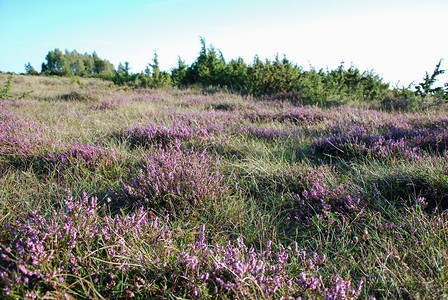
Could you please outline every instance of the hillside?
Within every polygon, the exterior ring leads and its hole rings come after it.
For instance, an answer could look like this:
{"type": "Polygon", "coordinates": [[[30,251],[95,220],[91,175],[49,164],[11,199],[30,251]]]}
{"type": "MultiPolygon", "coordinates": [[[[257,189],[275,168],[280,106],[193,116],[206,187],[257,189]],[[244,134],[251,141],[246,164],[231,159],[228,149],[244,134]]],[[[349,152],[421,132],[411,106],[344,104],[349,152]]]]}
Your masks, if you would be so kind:
{"type": "MultiPolygon", "coordinates": [[[[55,299],[165,298],[294,299],[298,297],[315,299],[388,298],[441,298],[448,294],[448,117],[445,103],[433,97],[396,96],[376,102],[359,100],[337,101],[347,105],[307,106],[291,97],[261,97],[228,93],[218,88],[198,88],[134,89],[98,79],[14,75],[0,102],[0,298],[55,299]]],[[[0,87],[7,87],[8,74],[0,74],[0,87]]]]}

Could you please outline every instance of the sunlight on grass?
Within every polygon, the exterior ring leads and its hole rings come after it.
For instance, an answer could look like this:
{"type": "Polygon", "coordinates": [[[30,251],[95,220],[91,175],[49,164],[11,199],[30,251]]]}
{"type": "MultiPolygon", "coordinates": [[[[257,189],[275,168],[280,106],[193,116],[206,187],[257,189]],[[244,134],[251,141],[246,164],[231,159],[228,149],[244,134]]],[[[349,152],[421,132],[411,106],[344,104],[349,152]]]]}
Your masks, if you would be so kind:
{"type": "Polygon", "coordinates": [[[199,90],[158,90],[150,89],[120,90],[106,81],[81,79],[81,84],[68,78],[14,76],[11,93],[17,97],[27,90],[34,91],[22,100],[0,99],[0,295],[6,299],[94,298],[177,298],[284,299],[421,298],[440,298],[448,294],[448,201],[447,118],[445,110],[410,113],[387,112],[359,105],[327,108],[294,105],[288,101],[255,99],[221,92],[205,95],[199,90]]]}

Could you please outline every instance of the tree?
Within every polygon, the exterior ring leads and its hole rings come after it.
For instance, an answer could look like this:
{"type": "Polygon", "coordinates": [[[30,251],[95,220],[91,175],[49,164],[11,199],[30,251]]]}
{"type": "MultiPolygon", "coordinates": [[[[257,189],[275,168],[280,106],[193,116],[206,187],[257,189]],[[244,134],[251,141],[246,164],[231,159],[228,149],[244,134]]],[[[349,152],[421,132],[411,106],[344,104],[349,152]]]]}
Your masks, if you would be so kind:
{"type": "Polygon", "coordinates": [[[222,54],[219,50],[217,51],[211,44],[207,50],[205,39],[201,37],[200,39],[201,45],[201,49],[198,57],[194,63],[186,71],[186,78],[189,83],[198,83],[204,86],[211,85],[215,85],[222,86],[223,81],[226,67],[226,64],[222,54]]]}
{"type": "Polygon", "coordinates": [[[152,69],[152,75],[153,81],[158,82],[160,78],[160,69],[157,52],[155,50],[154,53],[153,64],[149,64],[149,65],[152,69]]]}
{"type": "Polygon", "coordinates": [[[87,75],[86,70],[82,56],[81,57],[77,57],[74,62],[73,67],[73,72],[78,76],[83,76],[87,75]]]}
{"type": "Polygon", "coordinates": [[[178,58],[178,64],[177,68],[173,68],[171,71],[171,77],[174,85],[179,86],[185,85],[188,83],[187,80],[187,67],[188,67],[183,60],[179,57],[178,58]]]}
{"type": "Polygon", "coordinates": [[[130,72],[129,62],[125,62],[124,65],[120,62],[118,68],[117,67],[117,72],[126,78],[128,78],[130,73],[129,70],[130,72]]]}
{"type": "Polygon", "coordinates": [[[169,74],[160,70],[160,69],[157,52],[155,50],[154,53],[153,63],[147,65],[152,68],[152,70],[149,84],[151,88],[163,88],[169,86],[171,82],[171,78],[169,74]]]}
{"type": "Polygon", "coordinates": [[[105,60],[99,58],[95,51],[94,51],[92,55],[93,59],[93,67],[94,65],[93,72],[95,74],[113,74],[114,70],[114,68],[112,64],[109,61],[105,60]]]}
{"type": "Polygon", "coordinates": [[[226,69],[223,78],[223,82],[231,91],[242,92],[246,93],[250,84],[248,74],[248,67],[244,61],[240,56],[237,60],[233,59],[226,65],[226,69]]]}
{"type": "Polygon", "coordinates": [[[440,70],[442,59],[441,59],[437,65],[432,75],[430,77],[427,71],[426,75],[423,79],[423,82],[419,83],[420,84],[414,88],[416,88],[415,95],[419,95],[424,97],[428,95],[443,94],[444,92],[442,87],[437,87],[433,88],[433,84],[437,81],[436,77],[444,73],[446,71],[444,70],[440,70]]]}
{"type": "Polygon", "coordinates": [[[120,62],[113,78],[114,83],[120,85],[127,84],[129,80],[130,75],[129,71],[130,71],[129,63],[127,62],[124,63],[124,65],[120,62]]]}
{"type": "Polygon", "coordinates": [[[86,54],[82,55],[82,59],[85,71],[84,69],[84,71],[86,75],[90,75],[94,74],[95,64],[95,62],[93,56],[88,54],[89,53],[84,53],[86,54]]]}
{"type": "Polygon", "coordinates": [[[30,62],[29,61],[26,65],[25,63],[25,73],[29,75],[37,75],[39,74],[32,66],[30,62]]]}
{"type": "Polygon", "coordinates": [[[49,51],[45,58],[47,62],[45,66],[45,67],[42,68],[42,72],[47,71],[52,75],[63,75],[64,57],[63,53],[58,49],[56,48],[55,50],[51,51],[49,51]]]}
{"type": "Polygon", "coordinates": [[[43,63],[41,65],[41,74],[49,74],[49,70],[47,66],[47,64],[43,63]]]}

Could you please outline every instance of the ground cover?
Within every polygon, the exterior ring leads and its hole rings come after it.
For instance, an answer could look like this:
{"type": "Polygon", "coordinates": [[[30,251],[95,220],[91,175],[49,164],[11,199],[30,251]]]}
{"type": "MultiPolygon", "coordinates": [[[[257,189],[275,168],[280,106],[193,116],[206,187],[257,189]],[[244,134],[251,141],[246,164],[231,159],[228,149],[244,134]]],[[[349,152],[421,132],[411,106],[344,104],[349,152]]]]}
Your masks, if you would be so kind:
{"type": "Polygon", "coordinates": [[[100,80],[24,76],[14,76],[9,98],[0,100],[0,291],[3,298],[17,299],[92,298],[239,298],[327,299],[376,298],[440,298],[448,294],[448,207],[447,113],[444,106],[415,113],[383,111],[375,105],[363,103],[334,107],[299,106],[287,100],[269,100],[218,92],[207,95],[196,89],[122,89],[100,80]]]}

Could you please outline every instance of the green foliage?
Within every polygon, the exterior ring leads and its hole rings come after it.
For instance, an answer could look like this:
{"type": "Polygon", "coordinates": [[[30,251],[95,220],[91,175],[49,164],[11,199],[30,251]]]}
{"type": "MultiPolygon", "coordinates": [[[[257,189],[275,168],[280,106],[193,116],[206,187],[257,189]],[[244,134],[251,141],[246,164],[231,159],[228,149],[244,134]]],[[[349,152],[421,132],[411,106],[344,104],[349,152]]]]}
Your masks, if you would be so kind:
{"type": "Polygon", "coordinates": [[[309,71],[303,73],[299,78],[297,91],[301,94],[302,102],[310,104],[317,104],[321,105],[327,103],[334,103],[341,104],[348,101],[365,100],[375,100],[382,99],[389,90],[389,84],[383,83],[381,78],[371,72],[365,72],[361,73],[358,69],[353,66],[346,70],[342,62],[336,70],[322,70],[317,71],[313,68],[309,71]]]}
{"type": "Polygon", "coordinates": [[[238,91],[247,92],[250,83],[248,80],[248,65],[244,62],[242,58],[238,58],[237,60],[232,60],[228,63],[226,67],[224,79],[225,81],[225,85],[232,91],[238,91]]]}
{"type": "Polygon", "coordinates": [[[403,87],[402,89],[395,88],[391,94],[383,98],[381,102],[381,107],[386,110],[389,111],[416,112],[419,108],[419,98],[421,98],[411,91],[403,87]]]}
{"type": "Polygon", "coordinates": [[[389,91],[389,85],[372,72],[361,72],[352,65],[347,71],[342,63],[336,70],[328,71],[321,70],[317,71],[313,68],[309,71],[305,71],[299,66],[291,62],[284,56],[282,60],[277,55],[273,61],[267,59],[263,61],[256,55],[251,65],[246,64],[242,58],[232,60],[226,63],[221,52],[217,50],[212,46],[207,47],[204,38],[201,38],[201,49],[195,62],[190,66],[186,66],[184,62],[179,59],[177,68],[172,69],[171,74],[174,84],[179,86],[198,85],[206,88],[212,86],[224,88],[234,92],[256,96],[270,96],[275,98],[279,95],[290,94],[298,95],[296,101],[314,105],[322,105],[332,102],[340,103],[355,100],[375,100],[382,99],[389,91]]]}
{"type": "Polygon", "coordinates": [[[158,56],[156,52],[154,52],[153,64],[149,64],[149,67],[152,69],[152,73],[148,67],[147,69],[148,76],[150,77],[149,83],[149,87],[154,88],[164,88],[170,85],[171,83],[171,78],[169,74],[160,70],[159,62],[158,60],[158,56]]]}
{"type": "MultiPolygon", "coordinates": [[[[203,86],[218,85],[222,85],[222,80],[226,66],[226,64],[221,52],[217,52],[213,46],[210,46],[207,50],[205,39],[201,37],[201,49],[198,57],[192,65],[186,69],[185,77],[179,81],[184,84],[198,84],[203,86]]],[[[178,73],[182,71],[175,69],[173,71],[178,73]]],[[[180,67],[184,67],[181,64],[180,67]]]]}
{"type": "Polygon", "coordinates": [[[25,74],[30,75],[37,75],[39,74],[34,68],[29,61],[26,65],[25,63],[25,74]]]}
{"type": "Polygon", "coordinates": [[[184,61],[183,62],[179,56],[178,60],[178,64],[177,68],[173,68],[171,71],[171,75],[172,83],[176,86],[182,86],[186,84],[185,79],[186,81],[187,73],[187,66],[184,61]]]}
{"type": "Polygon", "coordinates": [[[124,63],[124,65],[120,62],[118,67],[114,74],[115,74],[113,80],[115,84],[122,85],[128,82],[129,82],[130,76],[130,70],[129,63],[127,62],[124,63]]]}
{"type": "Polygon", "coordinates": [[[114,67],[109,61],[101,59],[94,51],[92,55],[87,53],[83,54],[78,53],[76,50],[70,51],[66,50],[63,54],[58,48],[52,51],[49,51],[45,58],[46,62],[42,63],[41,73],[51,75],[67,76],[74,75],[86,77],[88,76],[103,75],[111,76],[114,71],[114,67]]]}
{"type": "Polygon", "coordinates": [[[9,94],[9,90],[10,92],[11,85],[13,74],[10,74],[7,79],[7,81],[4,86],[0,89],[0,99],[5,99],[10,97],[9,94]]]}
{"type": "Polygon", "coordinates": [[[296,91],[298,86],[298,81],[303,72],[301,68],[288,61],[285,56],[281,61],[277,55],[274,61],[267,60],[263,63],[257,56],[254,59],[253,65],[248,67],[248,77],[245,85],[248,87],[247,93],[257,96],[266,95],[271,95],[283,92],[287,92],[296,91]]]}
{"type": "MultiPolygon", "coordinates": [[[[277,54],[274,60],[262,60],[256,55],[252,64],[246,64],[242,58],[233,59],[227,63],[224,58],[222,53],[211,45],[207,47],[205,39],[200,38],[201,47],[197,59],[189,66],[179,58],[177,67],[172,69],[170,73],[160,70],[158,55],[154,53],[153,62],[148,64],[144,72],[138,73],[131,73],[128,61],[119,65],[116,71],[107,60],[100,59],[94,51],[92,55],[79,53],[75,50],[62,52],[58,49],[47,53],[46,62],[42,64],[42,74],[65,76],[97,77],[112,80],[114,84],[142,88],[164,88],[171,85],[180,87],[197,86],[204,88],[222,89],[237,93],[259,97],[267,97],[271,99],[285,99],[304,104],[318,105],[339,104],[352,101],[363,100],[382,100],[390,92],[388,84],[383,82],[381,78],[371,72],[362,72],[353,66],[347,69],[342,64],[335,70],[316,70],[312,67],[308,72],[290,61],[284,56],[281,60],[277,54]]],[[[432,92],[430,88],[434,79],[439,73],[431,77],[427,76],[427,83],[421,87],[425,93],[432,92]]],[[[29,63],[26,67],[28,73],[32,72],[32,67],[29,63]]]]}
{"type": "MultiPolygon", "coordinates": [[[[391,90],[388,83],[383,82],[382,78],[370,71],[361,71],[353,65],[346,69],[343,62],[335,70],[313,69],[305,70],[285,57],[281,58],[277,55],[273,60],[262,60],[256,55],[252,63],[247,63],[241,58],[233,59],[228,62],[224,59],[223,54],[212,45],[207,46],[205,39],[200,37],[201,46],[197,59],[189,66],[179,57],[177,66],[169,72],[161,71],[157,53],[142,73],[132,73],[128,62],[119,65],[116,71],[109,61],[99,58],[95,51],[91,54],[80,54],[76,50],[61,52],[58,48],[47,53],[46,62],[42,64],[42,74],[65,76],[95,77],[112,80],[115,84],[139,88],[164,88],[170,86],[184,87],[195,86],[203,89],[214,90],[224,90],[236,93],[269,99],[286,100],[297,103],[324,106],[360,101],[376,102],[380,107],[390,110],[415,111],[435,104],[437,99],[448,99],[448,83],[443,87],[434,87],[437,77],[446,71],[440,69],[442,60],[440,60],[431,76],[427,73],[423,81],[415,87],[415,91],[411,92],[410,87],[401,91],[391,90]],[[432,96],[430,101],[423,100],[427,96],[432,96]]],[[[25,67],[26,74],[37,74],[29,62],[25,67]]]]}
{"type": "Polygon", "coordinates": [[[352,66],[347,70],[344,69],[344,65],[343,63],[335,70],[327,71],[326,77],[324,81],[328,90],[329,87],[335,94],[354,99],[362,99],[369,100],[380,99],[388,92],[389,86],[387,83],[383,83],[380,77],[372,72],[366,71],[362,73],[356,68],[352,66]]]}
{"type": "Polygon", "coordinates": [[[148,64],[144,73],[131,74],[130,71],[129,63],[125,61],[124,65],[120,63],[116,72],[113,78],[114,83],[118,85],[125,85],[137,87],[142,88],[163,88],[168,87],[171,83],[171,79],[170,75],[166,72],[160,70],[160,68],[157,53],[155,52],[152,64],[148,64]]]}
{"type": "MultiPolygon", "coordinates": [[[[415,88],[416,89],[415,94],[420,96],[425,97],[428,95],[436,95],[443,96],[444,93],[446,97],[446,91],[444,91],[442,87],[433,87],[434,83],[437,81],[437,77],[445,72],[445,70],[441,70],[440,68],[442,60],[443,59],[441,59],[438,64],[437,64],[433,73],[430,77],[427,71],[426,74],[427,75],[423,78],[423,82],[419,83],[415,88]]],[[[447,86],[446,83],[445,86],[447,86]]]]}

